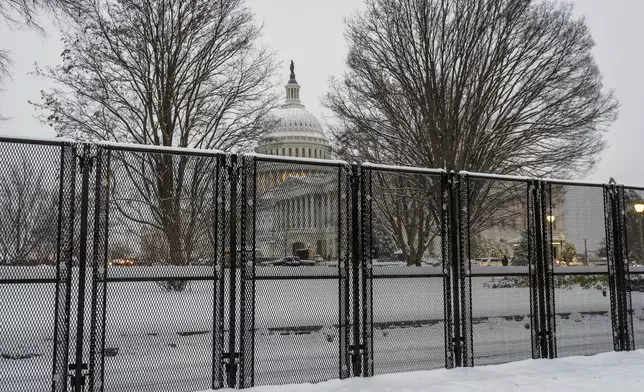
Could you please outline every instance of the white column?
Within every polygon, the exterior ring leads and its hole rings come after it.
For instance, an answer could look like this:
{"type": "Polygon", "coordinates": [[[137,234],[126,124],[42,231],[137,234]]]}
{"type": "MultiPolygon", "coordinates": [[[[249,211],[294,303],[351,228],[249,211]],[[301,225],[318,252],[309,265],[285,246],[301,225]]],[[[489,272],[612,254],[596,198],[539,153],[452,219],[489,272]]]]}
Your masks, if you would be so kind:
{"type": "Polygon", "coordinates": [[[319,195],[314,195],[314,221],[313,226],[317,228],[319,228],[319,195]]]}
{"type": "Polygon", "coordinates": [[[331,203],[330,196],[327,192],[326,196],[327,204],[327,212],[328,216],[327,223],[327,227],[332,227],[333,225],[333,220],[334,220],[332,208],[331,203]]]}
{"type": "Polygon", "coordinates": [[[313,199],[314,195],[309,195],[307,198],[307,202],[309,210],[308,211],[308,227],[311,228],[314,226],[313,221],[314,221],[313,217],[314,209],[314,204],[313,199]]]}
{"type": "Polygon", "coordinates": [[[300,195],[300,197],[298,197],[298,226],[299,228],[303,228],[304,227],[303,220],[304,216],[303,212],[304,202],[303,204],[303,199],[300,195]]]}
{"type": "Polygon", "coordinates": [[[294,223],[293,227],[295,228],[299,228],[299,199],[300,198],[296,197],[294,199],[294,208],[293,215],[294,223]]]}
{"type": "Polygon", "coordinates": [[[325,228],[328,228],[330,224],[330,218],[331,218],[330,214],[330,210],[329,199],[328,194],[325,194],[324,197],[324,204],[325,224],[325,228]]]}
{"type": "Polygon", "coordinates": [[[308,228],[309,227],[308,220],[309,210],[308,199],[308,195],[304,195],[302,199],[303,201],[304,206],[303,223],[304,228],[308,228]]]}
{"type": "Polygon", "coordinates": [[[280,228],[284,227],[283,217],[284,218],[282,211],[283,203],[280,201],[278,201],[277,204],[277,212],[278,218],[277,220],[278,228],[280,228]]]}
{"type": "Polygon", "coordinates": [[[326,228],[326,199],[324,194],[320,195],[320,202],[321,206],[320,210],[321,216],[321,227],[326,228]]]}
{"type": "Polygon", "coordinates": [[[284,204],[284,209],[285,223],[285,227],[290,228],[290,199],[286,199],[283,204],[284,204]]]}

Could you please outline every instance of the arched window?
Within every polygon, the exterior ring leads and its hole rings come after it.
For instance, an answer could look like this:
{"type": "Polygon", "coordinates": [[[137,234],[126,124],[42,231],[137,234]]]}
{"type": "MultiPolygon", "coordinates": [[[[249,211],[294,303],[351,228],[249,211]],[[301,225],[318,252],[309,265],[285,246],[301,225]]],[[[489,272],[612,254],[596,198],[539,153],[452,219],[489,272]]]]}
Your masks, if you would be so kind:
{"type": "Polygon", "coordinates": [[[295,156],[298,157],[299,155],[299,149],[297,148],[295,148],[295,156]]]}
{"type": "Polygon", "coordinates": [[[317,153],[317,149],[314,149],[314,156],[316,159],[318,154],[317,153]]]}
{"type": "Polygon", "coordinates": [[[292,148],[289,147],[288,152],[289,150],[289,154],[287,155],[292,156],[292,148]]]}
{"type": "Polygon", "coordinates": [[[313,156],[312,155],[311,148],[308,148],[308,154],[309,158],[313,156]]]}

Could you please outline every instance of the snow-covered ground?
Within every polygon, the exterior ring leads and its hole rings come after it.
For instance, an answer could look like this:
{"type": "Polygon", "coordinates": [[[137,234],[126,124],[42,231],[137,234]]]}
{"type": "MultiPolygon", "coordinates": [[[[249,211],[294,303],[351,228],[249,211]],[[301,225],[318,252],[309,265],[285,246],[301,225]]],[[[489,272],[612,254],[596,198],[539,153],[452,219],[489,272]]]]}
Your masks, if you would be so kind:
{"type": "Polygon", "coordinates": [[[248,392],[390,392],[398,391],[413,392],[509,391],[533,392],[554,391],[560,392],[577,391],[601,391],[640,392],[644,387],[644,350],[618,353],[613,352],[583,357],[570,357],[551,360],[528,360],[498,365],[464,368],[447,370],[443,369],[428,371],[382,375],[369,378],[355,378],[344,380],[335,380],[314,384],[296,384],[276,386],[263,386],[247,389],[248,392]]]}
{"type": "MultiPolygon", "coordinates": [[[[183,392],[207,389],[211,384],[213,282],[191,282],[186,292],[168,293],[152,282],[109,283],[107,293],[106,349],[113,355],[105,359],[106,390],[124,392],[156,391],[163,392],[183,392]]],[[[320,382],[338,377],[338,285],[336,280],[258,280],[256,284],[255,377],[257,385],[320,382]]],[[[436,369],[444,367],[443,278],[417,278],[374,279],[374,369],[376,374],[436,369]]],[[[30,284],[26,285],[0,285],[0,383],[15,392],[45,390],[51,376],[54,284],[30,284]]],[[[530,358],[529,288],[489,288],[491,277],[473,277],[472,283],[474,356],[476,365],[502,363],[530,358]]],[[[609,297],[598,290],[575,287],[556,290],[558,356],[588,355],[612,350],[609,297]]],[[[633,292],[635,337],[637,348],[644,347],[644,293],[633,292]]],[[[75,313],[71,324],[75,327],[75,313]]]]}

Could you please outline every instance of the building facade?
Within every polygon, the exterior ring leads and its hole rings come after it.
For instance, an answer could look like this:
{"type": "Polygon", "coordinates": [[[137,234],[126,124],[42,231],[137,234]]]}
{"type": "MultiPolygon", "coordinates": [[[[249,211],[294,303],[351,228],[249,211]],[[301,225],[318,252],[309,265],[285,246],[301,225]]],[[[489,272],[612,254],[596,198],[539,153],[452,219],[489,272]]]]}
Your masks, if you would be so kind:
{"type": "MultiPolygon", "coordinates": [[[[296,164],[288,162],[260,162],[257,168],[257,206],[256,247],[261,258],[270,260],[294,255],[307,249],[310,258],[317,256],[327,260],[336,260],[338,255],[338,175],[337,168],[301,163],[296,164]]],[[[260,140],[256,149],[257,153],[269,155],[326,159],[331,158],[331,146],[318,119],[304,107],[300,99],[300,86],[296,80],[293,61],[291,63],[289,80],[285,87],[286,99],[279,111],[279,125],[260,140]]]]}

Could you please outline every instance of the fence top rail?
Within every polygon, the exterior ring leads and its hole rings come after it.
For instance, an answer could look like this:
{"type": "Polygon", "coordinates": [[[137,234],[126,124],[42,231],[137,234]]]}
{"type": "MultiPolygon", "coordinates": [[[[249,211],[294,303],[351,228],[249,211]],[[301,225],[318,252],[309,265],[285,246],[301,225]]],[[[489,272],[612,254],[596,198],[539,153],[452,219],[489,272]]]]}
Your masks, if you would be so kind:
{"type": "Polygon", "coordinates": [[[316,158],[283,156],[262,154],[258,153],[247,153],[242,155],[256,158],[259,161],[267,162],[286,163],[291,163],[308,164],[315,165],[338,166],[347,166],[350,164],[348,162],[343,160],[325,159],[316,158]]]}
{"type": "Polygon", "coordinates": [[[27,137],[7,135],[2,135],[4,136],[0,136],[0,142],[5,143],[27,144],[38,145],[42,145],[59,146],[68,145],[76,143],[76,141],[72,139],[51,137],[53,138],[43,137],[27,137]]]}
{"type": "Polygon", "coordinates": [[[571,180],[547,178],[542,178],[522,176],[506,175],[464,171],[460,171],[459,174],[468,176],[468,177],[480,179],[500,180],[513,181],[533,181],[531,180],[543,181],[551,184],[560,185],[570,185],[585,186],[602,187],[608,184],[589,181],[579,180],[571,180]]]}
{"type": "Polygon", "coordinates": [[[522,176],[505,175],[486,173],[475,172],[465,171],[459,171],[458,173],[474,179],[488,179],[492,180],[515,181],[529,181],[534,180],[533,178],[522,176]]]}
{"type": "Polygon", "coordinates": [[[195,155],[204,156],[210,156],[227,155],[223,151],[211,149],[206,149],[187,147],[174,147],[170,146],[148,145],[129,143],[125,143],[106,141],[96,141],[95,144],[101,147],[105,147],[111,150],[138,152],[147,152],[165,154],[195,155]]]}
{"type": "Polygon", "coordinates": [[[628,190],[639,191],[644,191],[644,186],[636,186],[622,185],[624,189],[628,190]]]}
{"type": "Polygon", "coordinates": [[[381,171],[400,172],[406,172],[424,174],[443,174],[447,172],[443,169],[435,169],[418,167],[402,166],[389,165],[381,164],[377,164],[366,162],[361,165],[363,168],[381,171]]]}

